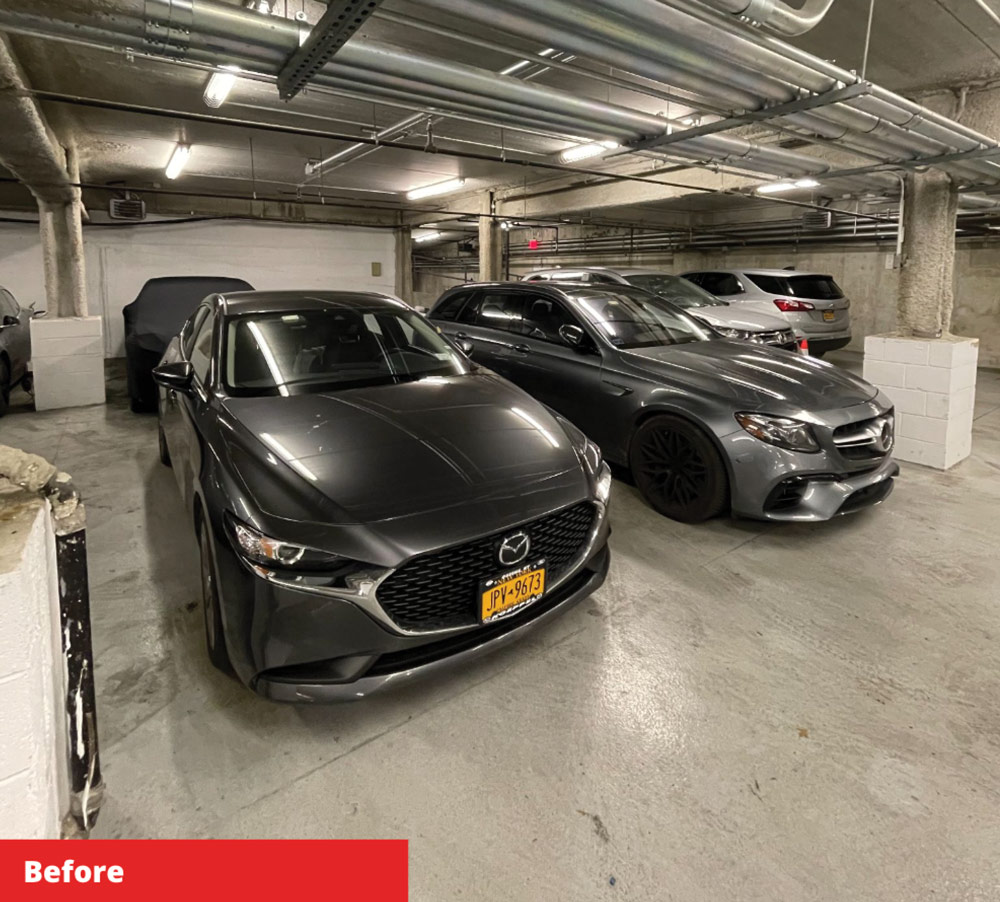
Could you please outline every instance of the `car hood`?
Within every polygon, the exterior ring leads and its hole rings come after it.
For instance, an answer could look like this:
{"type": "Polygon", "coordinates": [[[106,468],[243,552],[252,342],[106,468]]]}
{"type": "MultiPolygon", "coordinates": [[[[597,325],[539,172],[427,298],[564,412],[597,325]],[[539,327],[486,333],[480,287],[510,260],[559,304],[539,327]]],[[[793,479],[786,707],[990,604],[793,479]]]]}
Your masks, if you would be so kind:
{"type": "Polygon", "coordinates": [[[538,494],[540,511],[583,497],[587,480],[575,450],[560,422],[543,406],[494,373],[454,377],[430,378],[404,384],[284,397],[227,398],[223,406],[231,425],[229,445],[232,463],[255,503],[267,515],[316,523],[367,523],[424,516],[448,508],[478,509],[484,527],[489,528],[495,512],[510,507],[532,514],[534,505],[526,496],[538,494]]]}
{"type": "Polygon", "coordinates": [[[634,349],[622,353],[633,364],[660,380],[678,385],[689,391],[714,394],[744,408],[791,415],[804,411],[814,413],[860,404],[876,397],[877,389],[862,379],[834,365],[784,350],[743,342],[718,340],[676,345],[634,349]]]}
{"type": "Polygon", "coordinates": [[[692,315],[708,323],[709,325],[740,329],[752,332],[787,330],[791,328],[787,321],[780,316],[743,309],[739,306],[733,305],[725,306],[710,306],[694,308],[688,311],[692,315]]]}

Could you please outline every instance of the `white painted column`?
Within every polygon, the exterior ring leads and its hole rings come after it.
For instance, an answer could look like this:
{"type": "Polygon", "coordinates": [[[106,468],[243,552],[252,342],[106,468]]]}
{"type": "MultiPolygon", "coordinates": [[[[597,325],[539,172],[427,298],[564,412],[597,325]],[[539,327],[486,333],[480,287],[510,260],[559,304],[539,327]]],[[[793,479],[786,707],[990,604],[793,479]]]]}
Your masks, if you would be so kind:
{"type": "Polygon", "coordinates": [[[48,504],[33,493],[0,490],[0,620],[0,825],[0,838],[57,839],[61,836],[63,815],[68,809],[68,782],[64,720],[64,667],[61,646],[55,541],[48,504]]]}
{"type": "Polygon", "coordinates": [[[104,351],[101,316],[86,317],[38,318],[31,320],[32,363],[36,409],[43,410],[105,403],[104,351]]]}
{"type": "Polygon", "coordinates": [[[894,455],[898,460],[921,464],[939,469],[948,469],[971,454],[973,414],[979,343],[978,339],[946,335],[935,339],[904,336],[897,333],[869,336],[865,339],[864,378],[884,391],[894,401],[896,417],[896,437],[894,455]]]}

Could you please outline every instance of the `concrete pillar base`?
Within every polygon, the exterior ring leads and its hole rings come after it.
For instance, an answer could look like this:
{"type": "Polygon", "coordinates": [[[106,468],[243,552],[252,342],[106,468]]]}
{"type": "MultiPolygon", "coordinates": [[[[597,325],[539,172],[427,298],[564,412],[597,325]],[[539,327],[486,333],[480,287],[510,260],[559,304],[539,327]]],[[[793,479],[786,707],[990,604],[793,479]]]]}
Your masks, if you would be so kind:
{"type": "Polygon", "coordinates": [[[944,470],[951,467],[970,455],[979,339],[948,336],[936,339],[915,338],[893,333],[868,336],[865,341],[864,378],[884,391],[894,401],[896,418],[896,439],[893,453],[897,460],[916,463],[944,470]]]}
{"type": "Polygon", "coordinates": [[[36,410],[43,410],[105,403],[104,349],[103,344],[102,321],[98,315],[86,317],[40,318],[31,320],[32,364],[36,410]]]}

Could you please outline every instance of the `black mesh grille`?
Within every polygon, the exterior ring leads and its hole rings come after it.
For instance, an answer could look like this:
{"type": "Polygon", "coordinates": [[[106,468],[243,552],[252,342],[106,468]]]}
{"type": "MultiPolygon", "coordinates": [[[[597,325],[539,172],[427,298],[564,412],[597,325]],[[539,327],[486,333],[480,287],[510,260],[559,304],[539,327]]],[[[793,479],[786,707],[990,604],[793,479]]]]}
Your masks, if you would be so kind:
{"type": "Polygon", "coordinates": [[[479,619],[476,607],[480,582],[503,571],[497,559],[498,541],[515,530],[527,532],[531,542],[529,561],[545,558],[547,565],[546,581],[551,585],[582,550],[595,518],[595,508],[590,502],[583,502],[572,507],[482,539],[414,558],[402,566],[381,584],[377,591],[378,601],[394,622],[404,629],[424,631],[474,624],[479,619]]]}

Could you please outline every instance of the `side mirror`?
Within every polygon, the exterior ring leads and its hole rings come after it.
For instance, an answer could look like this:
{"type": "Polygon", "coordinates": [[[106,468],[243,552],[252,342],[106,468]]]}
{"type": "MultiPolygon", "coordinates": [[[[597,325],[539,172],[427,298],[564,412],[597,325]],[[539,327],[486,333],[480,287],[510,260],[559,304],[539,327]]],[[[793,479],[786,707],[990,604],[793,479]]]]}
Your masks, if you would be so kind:
{"type": "Polygon", "coordinates": [[[455,344],[466,357],[471,356],[474,350],[474,343],[466,338],[464,339],[456,339],[455,344]]]}
{"type": "Polygon", "coordinates": [[[583,344],[585,337],[585,332],[581,327],[570,324],[564,324],[558,328],[558,334],[564,343],[576,349],[580,349],[583,344]]]}
{"type": "Polygon", "coordinates": [[[34,310],[32,307],[31,311],[31,315],[32,319],[35,319],[45,317],[47,313],[47,310],[34,310]]]}
{"type": "Polygon", "coordinates": [[[15,326],[20,324],[20,320],[19,317],[11,315],[4,315],[0,324],[1,327],[15,326]]]}
{"type": "Polygon", "coordinates": [[[186,361],[180,361],[155,367],[152,371],[152,375],[155,382],[162,387],[187,394],[191,392],[194,369],[191,363],[186,361]]]}
{"type": "Polygon", "coordinates": [[[425,316],[429,314],[430,308],[424,306],[418,305],[414,307],[414,310],[420,314],[425,316]]]}

